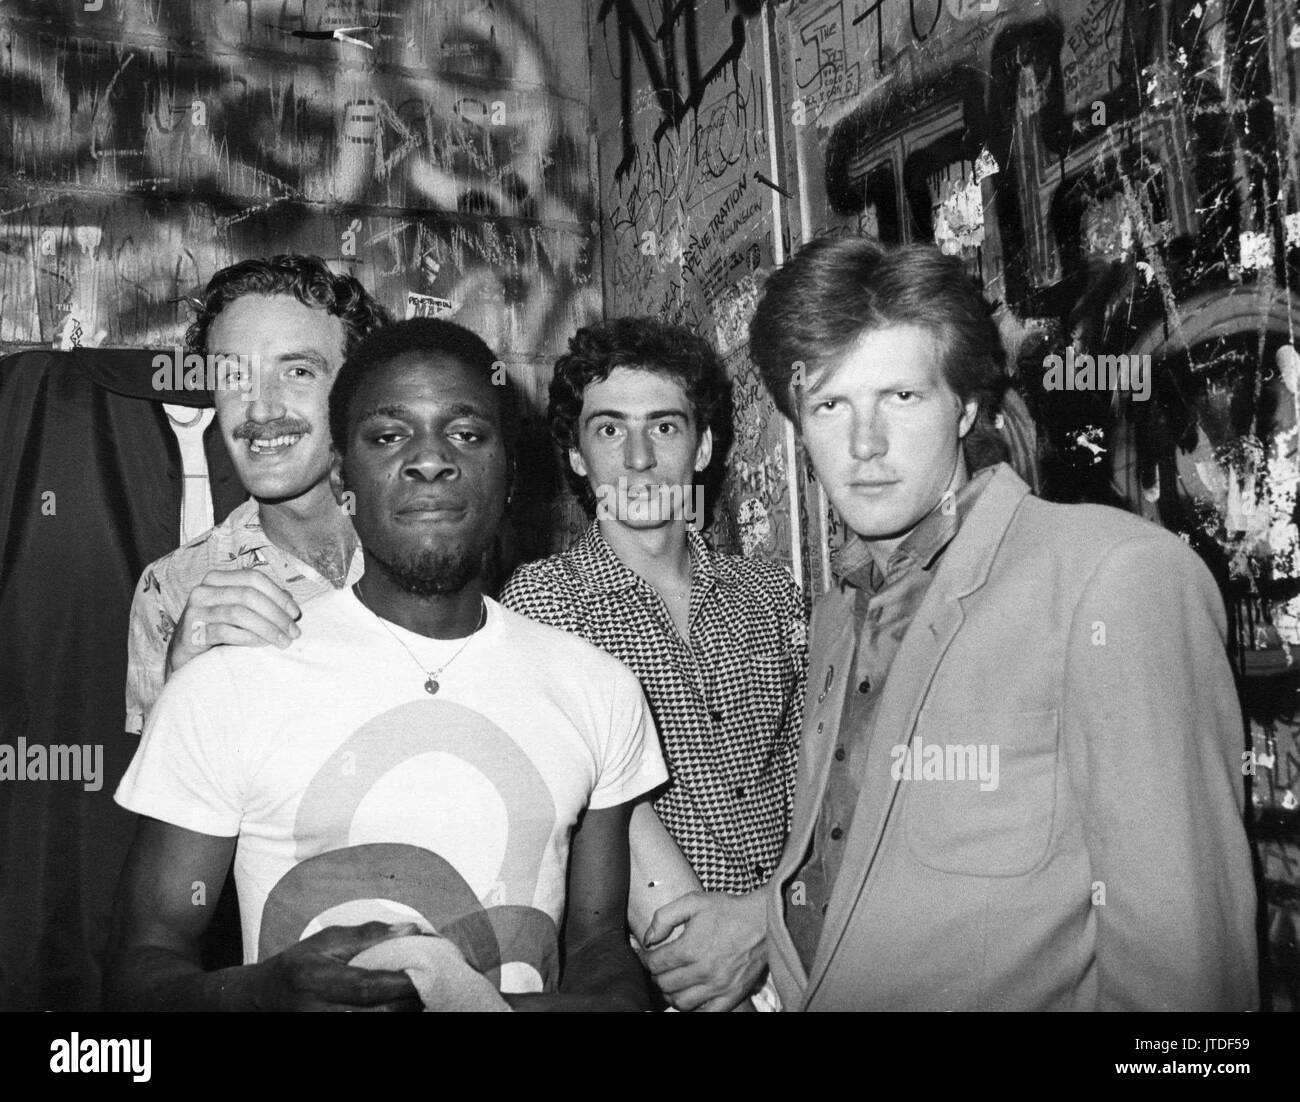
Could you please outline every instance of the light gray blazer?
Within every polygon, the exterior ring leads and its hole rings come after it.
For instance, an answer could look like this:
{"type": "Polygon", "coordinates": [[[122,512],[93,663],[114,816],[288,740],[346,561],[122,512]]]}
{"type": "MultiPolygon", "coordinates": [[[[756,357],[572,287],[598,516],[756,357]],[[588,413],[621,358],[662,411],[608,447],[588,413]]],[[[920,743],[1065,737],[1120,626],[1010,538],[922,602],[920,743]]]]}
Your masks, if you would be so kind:
{"type": "Polygon", "coordinates": [[[811,841],[834,747],[854,650],[851,590],[831,589],[814,608],[806,705],[792,831],[768,890],[771,974],[786,1009],[1243,1010],[1257,1008],[1256,892],[1243,820],[1243,721],[1224,648],[1225,622],[1221,599],[1207,568],[1182,541],[1150,522],[1104,506],[1059,506],[1036,499],[1009,467],[999,466],[950,545],[894,660],[880,704],[863,786],[815,959],[807,975],[786,930],[781,889],[793,880],[811,841]],[[921,739],[925,746],[998,746],[998,787],[987,791],[972,781],[902,778],[891,749],[921,739]]]}

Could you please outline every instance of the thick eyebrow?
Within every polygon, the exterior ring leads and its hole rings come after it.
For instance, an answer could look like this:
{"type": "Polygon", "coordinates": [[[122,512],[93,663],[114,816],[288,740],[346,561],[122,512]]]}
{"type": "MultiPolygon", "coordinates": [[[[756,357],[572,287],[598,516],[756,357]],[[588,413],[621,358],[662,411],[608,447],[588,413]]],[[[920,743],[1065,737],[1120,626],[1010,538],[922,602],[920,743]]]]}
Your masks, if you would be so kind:
{"type": "MultiPolygon", "coordinates": [[[[356,422],[360,423],[372,418],[388,418],[402,420],[413,420],[417,417],[410,407],[400,404],[391,404],[371,407],[364,410],[356,416],[356,422]]],[[[493,418],[481,407],[472,403],[459,402],[442,408],[440,412],[448,418],[465,417],[475,417],[489,422],[493,418]]]]}
{"type": "Polygon", "coordinates": [[[444,408],[444,412],[450,417],[475,417],[489,421],[493,420],[493,415],[480,406],[471,402],[458,402],[444,408]]]}
{"type": "Polygon", "coordinates": [[[821,392],[827,387],[835,376],[835,372],[823,370],[818,370],[805,375],[806,383],[801,386],[795,385],[797,389],[810,396],[821,392]]]}
{"type": "Polygon", "coordinates": [[[355,416],[358,423],[374,418],[407,419],[411,418],[410,408],[400,405],[386,405],[374,406],[364,410],[355,416]]]}
{"type": "MultiPolygon", "coordinates": [[[[893,393],[903,391],[918,392],[933,389],[935,384],[933,379],[922,379],[905,376],[896,376],[891,379],[887,377],[883,384],[870,387],[872,393],[893,393]]],[[[833,371],[820,371],[814,376],[810,377],[806,386],[802,388],[804,394],[809,397],[820,394],[828,390],[833,394],[841,392],[845,389],[835,384],[840,373],[833,371]]]]}
{"type": "MultiPolygon", "coordinates": [[[[669,409],[652,411],[645,416],[644,420],[653,420],[676,419],[685,422],[689,420],[688,415],[679,409],[669,409]]],[[[600,417],[606,417],[617,420],[633,420],[626,412],[615,410],[595,410],[583,417],[583,423],[588,424],[593,420],[600,417]]]]}
{"type": "Polygon", "coordinates": [[[317,351],[310,349],[288,351],[278,354],[273,358],[278,362],[297,360],[308,360],[328,367],[328,360],[317,351]]]}
{"type": "MultiPolygon", "coordinates": [[[[310,349],[288,351],[276,354],[273,358],[274,362],[299,361],[303,360],[312,362],[323,367],[329,367],[329,360],[317,351],[310,349]]],[[[233,350],[220,349],[209,352],[215,358],[232,358],[240,361],[259,358],[256,353],[238,352],[233,350]]]]}

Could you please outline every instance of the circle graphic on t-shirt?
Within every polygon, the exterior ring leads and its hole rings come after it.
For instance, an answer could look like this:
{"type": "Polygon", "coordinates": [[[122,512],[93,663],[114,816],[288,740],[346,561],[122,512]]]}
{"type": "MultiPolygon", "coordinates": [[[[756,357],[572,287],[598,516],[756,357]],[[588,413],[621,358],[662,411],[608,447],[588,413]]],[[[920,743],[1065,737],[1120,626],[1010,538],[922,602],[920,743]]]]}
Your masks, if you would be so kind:
{"type": "Polygon", "coordinates": [[[296,864],[267,895],[258,940],[258,959],[264,960],[327,924],[414,921],[454,941],[471,965],[508,991],[554,989],[558,976],[558,937],[552,916],[534,906],[543,875],[564,877],[562,863],[549,854],[557,823],[556,803],[540,772],[517,742],[481,713],[448,700],[410,702],[387,711],[356,730],[315,773],[298,806],[293,833],[296,864]]]}

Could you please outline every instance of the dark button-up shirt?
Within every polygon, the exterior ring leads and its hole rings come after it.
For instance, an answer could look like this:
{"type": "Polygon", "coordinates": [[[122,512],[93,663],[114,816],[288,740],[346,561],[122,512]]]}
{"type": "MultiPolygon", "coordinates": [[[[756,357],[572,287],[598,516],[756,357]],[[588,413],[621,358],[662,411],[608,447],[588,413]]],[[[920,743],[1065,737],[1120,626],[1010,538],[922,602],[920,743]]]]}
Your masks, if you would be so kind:
{"type": "Polygon", "coordinates": [[[565,553],[520,567],[508,582],[500,601],[519,613],[581,636],[625,663],[640,680],[659,731],[670,774],[669,786],[654,802],[655,809],[708,890],[746,893],[765,883],[774,870],[789,829],[806,670],[806,623],[801,591],[780,565],[714,552],[694,529],[687,532],[692,568],[688,640],[683,639],[658,592],[617,557],[595,524],[565,553]]]}
{"type": "MultiPolygon", "coordinates": [[[[849,679],[836,746],[831,756],[830,771],[810,851],[798,874],[786,885],[786,924],[806,970],[810,969],[821,934],[824,916],[842,862],[845,841],[857,807],[878,705],[892,663],[908,627],[920,607],[941,556],[954,537],[992,471],[981,471],[954,495],[947,497],[895,549],[882,572],[864,540],[852,535],[835,558],[832,570],[840,585],[856,590],[854,608],[856,643],[853,672],[849,679]]],[[[901,731],[881,735],[901,741],[901,731]]]]}

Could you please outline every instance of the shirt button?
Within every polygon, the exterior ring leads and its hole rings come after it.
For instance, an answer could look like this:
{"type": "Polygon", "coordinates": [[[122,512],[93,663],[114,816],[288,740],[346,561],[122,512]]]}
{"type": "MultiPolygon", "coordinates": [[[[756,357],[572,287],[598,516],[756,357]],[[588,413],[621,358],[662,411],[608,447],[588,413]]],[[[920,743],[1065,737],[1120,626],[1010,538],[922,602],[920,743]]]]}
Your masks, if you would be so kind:
{"type": "Polygon", "coordinates": [[[745,788],[742,786],[738,786],[735,791],[736,798],[743,798],[745,795],[745,788]]]}
{"type": "Polygon", "coordinates": [[[836,826],[831,829],[830,835],[831,839],[837,841],[841,839],[843,835],[843,830],[838,826],[836,826]]]}
{"type": "Polygon", "coordinates": [[[821,733],[824,729],[824,722],[819,722],[817,728],[817,733],[821,733]]]}
{"type": "Polygon", "coordinates": [[[836,748],[834,755],[836,761],[844,761],[846,757],[845,747],[841,746],[836,748]]]}
{"type": "Polygon", "coordinates": [[[711,710],[709,714],[711,719],[715,724],[721,722],[723,718],[723,713],[719,710],[711,710]]]}
{"type": "Polygon", "coordinates": [[[869,679],[864,678],[859,684],[858,689],[859,693],[866,694],[870,692],[871,686],[869,679]]]}
{"type": "Polygon", "coordinates": [[[828,910],[828,903],[823,903],[821,907],[821,915],[825,916],[828,910]]]}
{"type": "Polygon", "coordinates": [[[764,865],[757,863],[753,867],[753,869],[755,876],[761,879],[766,875],[767,871],[764,865]]]}

